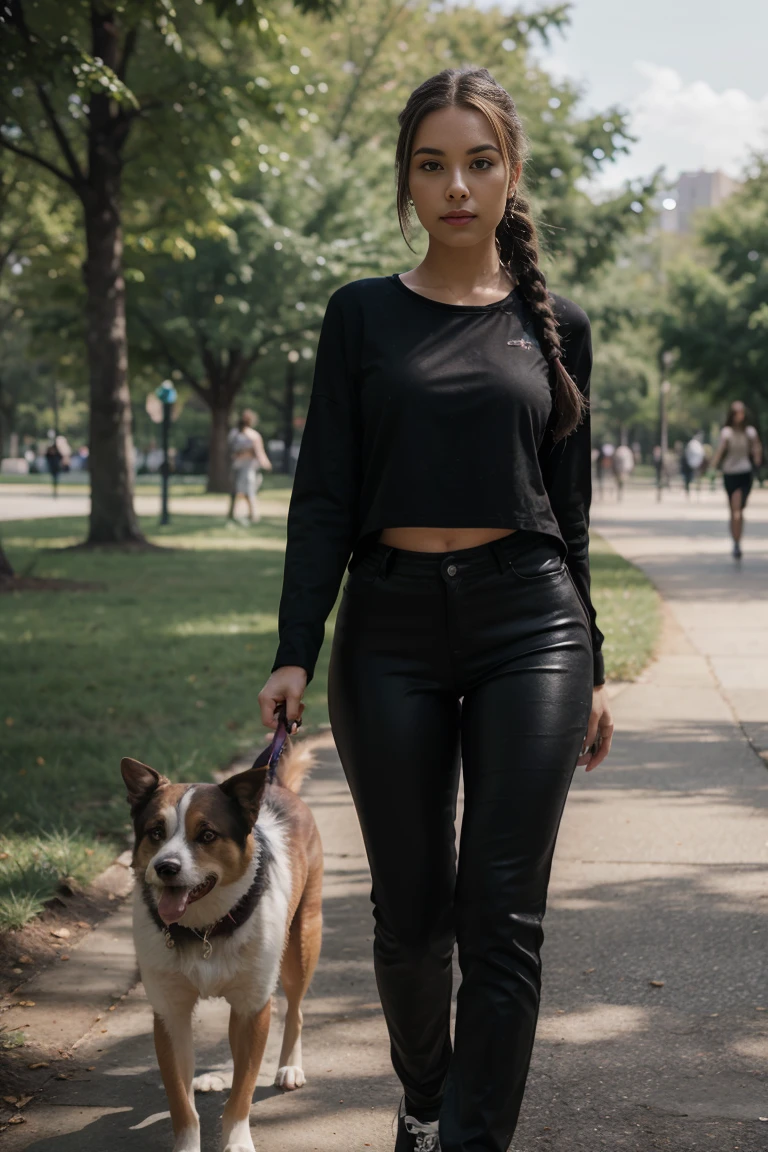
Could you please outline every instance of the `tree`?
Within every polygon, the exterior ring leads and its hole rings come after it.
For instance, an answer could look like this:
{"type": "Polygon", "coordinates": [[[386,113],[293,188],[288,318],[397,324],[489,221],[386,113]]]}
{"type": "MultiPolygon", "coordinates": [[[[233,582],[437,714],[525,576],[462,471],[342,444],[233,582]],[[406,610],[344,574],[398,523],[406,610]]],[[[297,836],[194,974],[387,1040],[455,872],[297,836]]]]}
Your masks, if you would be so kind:
{"type": "Polygon", "coordinates": [[[699,259],[682,259],[669,271],[668,310],[660,329],[665,346],[679,351],[677,367],[688,376],[688,388],[719,404],[739,397],[756,410],[768,413],[768,153],[752,157],[742,187],[729,198],[726,205],[707,214],[698,228],[699,259]]]}
{"type": "Polygon", "coordinates": [[[337,285],[355,277],[388,272],[401,265],[403,246],[393,208],[392,164],[399,111],[417,79],[441,68],[479,61],[486,64],[515,97],[534,144],[527,178],[537,213],[543,218],[547,252],[561,280],[587,274],[611,259],[623,237],[646,227],[642,212],[656,184],[653,179],[595,205],[579,184],[630,146],[625,116],[616,109],[584,120],[576,113],[577,89],[556,83],[532,61],[531,46],[566,24],[567,5],[554,5],[527,16],[394,0],[352,0],[345,12],[325,24],[311,15],[291,14],[287,24],[286,59],[261,60],[256,82],[270,93],[277,118],[240,125],[237,156],[209,169],[206,185],[216,204],[216,222],[186,223],[182,245],[152,220],[128,242],[129,310],[134,350],[176,372],[209,406],[212,416],[210,488],[218,491],[228,483],[224,434],[236,396],[255,373],[264,402],[288,433],[294,399],[290,361],[281,360],[276,385],[266,370],[276,355],[297,354],[290,341],[314,342],[328,295],[337,285]]]}
{"type": "MultiPolygon", "coordinates": [[[[254,1],[225,0],[184,6],[177,16],[168,0],[37,0],[8,0],[2,11],[1,65],[11,87],[0,95],[0,147],[35,166],[41,180],[60,182],[81,205],[83,225],[86,337],[89,361],[91,504],[88,543],[124,543],[143,539],[133,507],[132,452],[123,258],[123,194],[133,191],[138,199],[151,197],[169,220],[199,203],[197,192],[205,145],[215,138],[219,154],[231,150],[241,112],[269,114],[269,102],[262,89],[244,79],[239,65],[252,55],[254,38],[280,51],[272,12],[254,1]],[[229,36],[232,21],[254,28],[254,35],[229,36]],[[187,111],[185,126],[180,133],[177,119],[187,111]],[[231,86],[234,77],[243,77],[242,86],[231,86]]],[[[302,0],[302,8],[323,10],[325,0],[302,0]]]]}

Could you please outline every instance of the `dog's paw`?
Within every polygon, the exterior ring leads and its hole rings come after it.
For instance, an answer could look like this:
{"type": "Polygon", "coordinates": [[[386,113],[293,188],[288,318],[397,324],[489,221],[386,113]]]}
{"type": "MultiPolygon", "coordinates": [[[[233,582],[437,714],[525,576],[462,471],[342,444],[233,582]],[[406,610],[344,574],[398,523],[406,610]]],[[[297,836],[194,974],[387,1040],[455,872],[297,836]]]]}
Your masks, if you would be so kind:
{"type": "Polygon", "coordinates": [[[306,1081],[305,1075],[303,1069],[299,1066],[291,1065],[287,1065],[278,1069],[274,1081],[274,1085],[287,1091],[302,1087],[306,1081]]]}
{"type": "Polygon", "coordinates": [[[227,1132],[226,1127],[223,1136],[223,1152],[256,1152],[251,1136],[249,1119],[245,1118],[233,1123],[227,1132]]]}
{"type": "Polygon", "coordinates": [[[200,1092],[214,1092],[223,1091],[231,1088],[232,1080],[232,1074],[228,1076],[222,1073],[217,1073],[213,1072],[200,1074],[194,1078],[192,1083],[193,1091],[200,1092]]]}
{"type": "Polygon", "coordinates": [[[201,1152],[200,1133],[199,1125],[197,1127],[187,1129],[179,1134],[174,1144],[173,1152],[201,1152]]]}

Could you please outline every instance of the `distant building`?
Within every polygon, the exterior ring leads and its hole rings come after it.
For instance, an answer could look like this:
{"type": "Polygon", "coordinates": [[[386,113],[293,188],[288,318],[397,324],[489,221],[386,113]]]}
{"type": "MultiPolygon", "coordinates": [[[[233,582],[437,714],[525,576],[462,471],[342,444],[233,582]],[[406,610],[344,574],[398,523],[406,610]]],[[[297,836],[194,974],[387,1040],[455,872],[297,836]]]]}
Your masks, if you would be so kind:
{"type": "Polygon", "coordinates": [[[664,194],[661,205],[660,222],[661,230],[667,232],[688,233],[694,228],[694,215],[698,210],[715,208],[722,203],[740,187],[739,181],[733,179],[721,170],[710,172],[701,170],[693,172],[682,172],[675,188],[664,194]]]}

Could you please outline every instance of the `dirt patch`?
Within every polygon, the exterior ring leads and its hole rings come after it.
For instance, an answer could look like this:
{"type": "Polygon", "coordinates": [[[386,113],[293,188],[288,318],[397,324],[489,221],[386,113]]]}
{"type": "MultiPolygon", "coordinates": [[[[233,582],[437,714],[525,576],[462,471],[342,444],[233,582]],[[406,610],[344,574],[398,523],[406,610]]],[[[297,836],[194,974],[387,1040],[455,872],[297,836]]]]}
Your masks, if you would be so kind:
{"type": "Polygon", "coordinates": [[[28,576],[15,576],[9,579],[0,579],[0,594],[27,591],[61,592],[74,591],[103,591],[107,590],[107,585],[101,582],[91,582],[28,576]]]}
{"type": "Polygon", "coordinates": [[[0,1086],[0,1130],[19,1109],[9,1105],[4,1096],[23,1098],[38,1091],[44,1081],[52,1077],[67,1079],[73,1072],[73,1061],[67,1049],[45,1046],[30,1041],[28,1035],[22,1046],[19,1026],[8,1028],[5,1019],[8,1012],[23,1007],[35,1007],[34,997],[25,995],[25,986],[43,970],[68,963],[69,951],[85,936],[116,910],[131,884],[131,872],[123,863],[114,863],[87,889],[63,883],[58,893],[47,902],[44,911],[22,928],[0,934],[0,1086]]]}
{"type": "MultiPolygon", "coordinates": [[[[114,910],[116,895],[92,886],[84,889],[64,884],[46,904],[44,911],[20,929],[0,933],[0,994],[3,998],[18,993],[25,983],[42,968],[61,958],[83,936],[114,910]]],[[[0,1029],[2,1025],[3,1001],[0,1001],[0,1029]]]]}
{"type": "Polygon", "coordinates": [[[55,550],[60,552],[79,551],[116,553],[142,553],[164,551],[176,551],[172,546],[159,545],[144,539],[110,543],[106,543],[84,541],[55,550]]]}

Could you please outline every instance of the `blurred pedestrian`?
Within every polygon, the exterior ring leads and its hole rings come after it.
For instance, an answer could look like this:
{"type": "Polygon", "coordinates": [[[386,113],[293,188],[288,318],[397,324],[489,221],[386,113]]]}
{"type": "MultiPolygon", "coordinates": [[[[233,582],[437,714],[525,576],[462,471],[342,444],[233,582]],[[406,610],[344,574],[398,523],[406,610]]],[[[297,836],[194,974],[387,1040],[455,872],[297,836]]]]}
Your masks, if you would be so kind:
{"type": "Polygon", "coordinates": [[[730,509],[730,529],[733,542],[733,558],[741,559],[741,540],[743,532],[743,514],[753,482],[754,470],[761,465],[763,454],[761,441],[755,427],[748,423],[746,407],[742,401],[732,401],[725,424],[721,429],[719,442],[712,461],[712,468],[721,468],[730,509]]]}
{"type": "Polygon", "coordinates": [[[662,449],[660,445],[654,445],[652,452],[652,458],[654,467],[656,474],[656,484],[657,488],[661,488],[664,465],[662,449]]]}
{"type": "Polygon", "coordinates": [[[611,442],[604,442],[600,447],[600,454],[597,462],[598,476],[598,482],[601,496],[603,495],[605,479],[613,473],[613,459],[615,448],[611,442]]]}
{"type": "Polygon", "coordinates": [[[263,481],[262,470],[272,471],[272,464],[265,450],[262,436],[253,426],[257,420],[256,414],[250,409],[244,409],[240,416],[237,427],[230,431],[228,439],[231,468],[231,500],[228,518],[233,521],[236,502],[239,495],[244,496],[248,506],[250,523],[257,523],[261,518],[256,505],[256,494],[263,481]]]}
{"type": "Polygon", "coordinates": [[[64,436],[54,431],[50,431],[51,440],[45,452],[45,458],[52,481],[54,498],[58,496],[58,478],[61,471],[69,467],[71,452],[68,442],[64,436]]]}
{"type": "Polygon", "coordinates": [[[612,461],[613,465],[613,472],[617,488],[617,500],[622,501],[625,481],[631,474],[635,465],[635,458],[631,447],[626,444],[620,444],[616,449],[613,455],[612,461]]]}
{"type": "Polygon", "coordinates": [[[696,432],[684,446],[682,450],[680,464],[686,496],[690,499],[690,484],[695,480],[700,478],[705,459],[705,453],[703,441],[704,437],[703,432],[696,432]]]}

